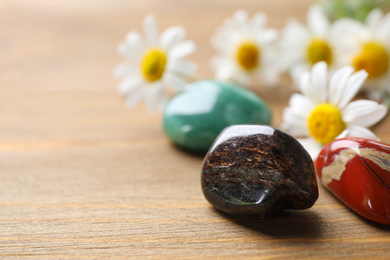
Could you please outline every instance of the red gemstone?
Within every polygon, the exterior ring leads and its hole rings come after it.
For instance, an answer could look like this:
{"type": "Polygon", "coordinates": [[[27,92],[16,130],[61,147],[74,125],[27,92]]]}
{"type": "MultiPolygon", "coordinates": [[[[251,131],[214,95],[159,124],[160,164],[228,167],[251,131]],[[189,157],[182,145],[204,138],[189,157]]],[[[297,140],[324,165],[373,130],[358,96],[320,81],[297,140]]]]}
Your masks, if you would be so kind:
{"type": "Polygon", "coordinates": [[[320,153],[316,161],[315,166],[317,174],[321,182],[338,198],[353,210],[362,216],[370,220],[378,223],[390,225],[390,145],[375,141],[361,138],[345,138],[334,141],[326,146],[320,153]]]}

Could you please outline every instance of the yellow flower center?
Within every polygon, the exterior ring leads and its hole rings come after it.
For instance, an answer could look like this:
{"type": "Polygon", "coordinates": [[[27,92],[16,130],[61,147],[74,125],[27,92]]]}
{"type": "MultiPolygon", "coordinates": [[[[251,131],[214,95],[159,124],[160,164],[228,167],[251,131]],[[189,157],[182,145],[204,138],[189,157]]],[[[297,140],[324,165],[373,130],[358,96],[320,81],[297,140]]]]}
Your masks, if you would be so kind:
{"type": "Polygon", "coordinates": [[[156,81],[161,79],[165,70],[167,59],[166,54],[160,49],[156,48],[152,48],[145,52],[145,53],[141,62],[141,69],[144,77],[147,81],[151,82],[156,81]]]}
{"type": "Polygon", "coordinates": [[[373,79],[378,78],[384,75],[389,69],[389,65],[390,57],[389,53],[383,45],[379,43],[375,42],[369,42],[364,44],[362,48],[360,53],[355,56],[353,60],[353,66],[356,71],[364,69],[369,74],[368,78],[373,79]]]}
{"type": "Polygon", "coordinates": [[[337,107],[333,105],[328,103],[324,103],[319,105],[312,110],[307,120],[309,132],[310,134],[315,140],[324,145],[329,143],[335,139],[345,128],[345,123],[342,119],[342,115],[340,111],[337,107]]]}
{"type": "Polygon", "coordinates": [[[249,72],[256,68],[258,66],[258,62],[261,54],[259,48],[255,43],[251,42],[244,42],[244,43],[240,45],[237,49],[236,55],[236,59],[239,65],[245,70],[249,72]]]}
{"type": "Polygon", "coordinates": [[[307,47],[306,53],[306,57],[308,62],[312,66],[318,62],[323,61],[327,63],[329,65],[331,65],[333,61],[333,54],[331,46],[328,43],[325,39],[315,37],[314,36],[307,47]]]}

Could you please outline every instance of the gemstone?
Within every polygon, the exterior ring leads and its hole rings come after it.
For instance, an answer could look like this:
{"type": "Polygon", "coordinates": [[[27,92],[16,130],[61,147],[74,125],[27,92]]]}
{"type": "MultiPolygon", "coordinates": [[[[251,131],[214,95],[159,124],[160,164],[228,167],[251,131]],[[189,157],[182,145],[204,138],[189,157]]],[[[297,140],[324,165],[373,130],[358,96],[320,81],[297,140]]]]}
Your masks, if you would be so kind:
{"type": "Polygon", "coordinates": [[[201,177],[202,190],[207,200],[218,209],[234,215],[255,217],[261,219],[271,217],[283,209],[303,209],[310,208],[318,198],[318,187],[313,162],[310,156],[298,141],[291,136],[270,126],[236,125],[225,129],[217,138],[204,159],[201,177]]]}
{"type": "Polygon", "coordinates": [[[353,137],[336,140],[324,147],[317,158],[315,166],[318,177],[326,188],[351,209],[360,215],[372,221],[383,224],[390,224],[390,145],[376,141],[360,138],[354,138],[353,137]]]}
{"type": "Polygon", "coordinates": [[[164,131],[171,140],[178,145],[189,150],[206,152],[220,132],[227,126],[239,124],[270,124],[271,116],[268,106],[256,95],[250,91],[226,82],[214,81],[200,81],[193,83],[185,90],[173,97],[168,103],[164,110],[163,121],[164,131]]]}

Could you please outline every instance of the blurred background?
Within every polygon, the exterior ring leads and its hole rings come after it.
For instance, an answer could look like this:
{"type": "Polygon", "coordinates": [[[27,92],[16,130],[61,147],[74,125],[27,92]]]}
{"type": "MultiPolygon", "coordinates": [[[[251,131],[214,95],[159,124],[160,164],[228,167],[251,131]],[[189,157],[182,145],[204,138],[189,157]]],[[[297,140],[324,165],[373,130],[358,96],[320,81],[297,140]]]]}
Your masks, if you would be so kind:
{"type": "MultiPolygon", "coordinates": [[[[113,75],[113,68],[124,59],[115,51],[129,30],[142,30],[142,19],[149,13],[155,13],[161,31],[171,26],[182,25],[188,30],[187,38],[196,42],[198,50],[188,58],[198,64],[197,76],[203,80],[214,77],[208,61],[214,52],[210,44],[210,38],[218,26],[237,9],[244,9],[251,15],[257,12],[268,13],[268,27],[281,29],[290,16],[305,22],[307,9],[316,0],[17,0],[0,0],[0,233],[0,256],[7,257],[41,258],[126,259],[137,257],[143,259],[205,257],[226,255],[231,257],[308,258],[327,256],[367,257],[388,255],[389,231],[366,223],[321,187],[319,201],[313,208],[302,213],[284,214],[274,222],[241,221],[218,213],[204,198],[200,186],[200,173],[203,157],[187,153],[173,146],[162,130],[161,113],[149,114],[142,104],[134,109],[127,109],[117,89],[118,81],[113,75]]],[[[260,94],[272,109],[274,126],[279,126],[283,108],[287,106],[292,89],[290,81],[285,77],[275,89],[260,89],[260,94]]],[[[376,133],[390,141],[387,125],[381,124],[376,129],[376,133]]]]}
{"type": "MultiPolygon", "coordinates": [[[[131,29],[142,30],[142,21],[144,16],[150,13],[155,14],[161,30],[174,25],[185,26],[189,35],[185,38],[196,41],[197,51],[189,57],[198,64],[197,77],[204,79],[214,77],[209,65],[209,59],[214,53],[210,44],[210,38],[218,26],[237,9],[247,10],[250,15],[262,11],[269,14],[268,21],[269,27],[281,29],[290,16],[304,21],[308,6],[314,2],[310,0],[287,1],[283,0],[268,1],[248,0],[235,1],[215,0],[78,0],[33,0],[0,0],[0,133],[1,149],[9,150],[28,149],[29,145],[44,149],[45,145],[41,138],[86,140],[104,138],[107,131],[96,132],[94,128],[115,124],[119,127],[124,117],[130,121],[135,118],[159,125],[160,114],[148,115],[143,107],[133,110],[126,110],[117,89],[118,80],[113,77],[113,67],[123,60],[116,52],[117,46],[131,29]]],[[[284,105],[288,98],[288,93],[280,100],[284,105]]],[[[276,125],[280,120],[276,114],[276,125]]],[[[274,92],[269,95],[275,97],[274,92]]]]}

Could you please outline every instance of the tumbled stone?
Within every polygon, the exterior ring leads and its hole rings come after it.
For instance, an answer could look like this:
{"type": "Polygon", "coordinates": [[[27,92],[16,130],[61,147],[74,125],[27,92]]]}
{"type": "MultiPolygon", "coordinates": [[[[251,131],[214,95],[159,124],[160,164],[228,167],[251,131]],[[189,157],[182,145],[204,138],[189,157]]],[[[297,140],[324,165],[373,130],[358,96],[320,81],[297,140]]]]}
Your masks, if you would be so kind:
{"type": "Polygon", "coordinates": [[[315,165],[317,174],[323,185],[345,204],[357,213],[366,218],[375,222],[390,225],[390,145],[375,141],[361,138],[345,138],[336,140],[329,144],[320,152],[315,165]]]}
{"type": "Polygon", "coordinates": [[[277,129],[267,126],[237,125],[226,128],[215,141],[204,159],[201,178],[202,189],[207,200],[218,209],[234,215],[251,216],[258,218],[267,218],[272,216],[282,209],[303,209],[310,208],[318,198],[318,187],[313,163],[310,156],[300,143],[291,136],[277,129]]]}
{"type": "Polygon", "coordinates": [[[206,152],[220,132],[227,126],[239,124],[270,124],[271,118],[270,110],[267,106],[260,98],[250,91],[225,82],[215,81],[199,81],[192,84],[185,90],[178,94],[170,100],[164,110],[163,121],[164,130],[167,135],[173,142],[182,147],[195,151],[202,151],[206,152]]]}

